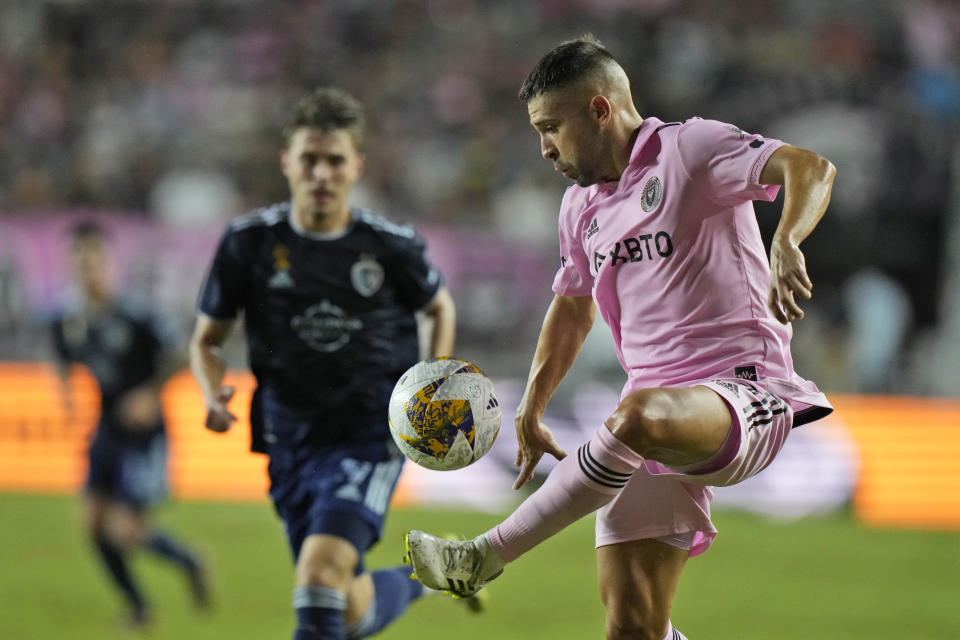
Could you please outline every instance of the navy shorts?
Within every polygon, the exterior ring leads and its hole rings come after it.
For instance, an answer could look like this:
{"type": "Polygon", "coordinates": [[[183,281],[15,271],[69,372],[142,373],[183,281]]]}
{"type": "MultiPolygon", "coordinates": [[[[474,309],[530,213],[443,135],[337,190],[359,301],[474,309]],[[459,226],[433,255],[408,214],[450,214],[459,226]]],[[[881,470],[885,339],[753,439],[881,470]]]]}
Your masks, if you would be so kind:
{"type": "Polygon", "coordinates": [[[89,466],[85,489],[88,494],[100,496],[123,503],[136,510],[143,510],[167,497],[167,441],[164,431],[158,431],[143,441],[127,441],[112,435],[99,428],[88,450],[89,466]]]}
{"type": "Polygon", "coordinates": [[[405,460],[389,438],[371,442],[321,446],[297,446],[290,443],[304,440],[292,436],[303,435],[311,426],[308,420],[296,416],[274,405],[265,414],[269,461],[270,495],[279,516],[283,521],[294,560],[298,557],[302,545],[307,536],[315,534],[333,535],[348,540],[362,556],[356,572],[363,573],[362,555],[380,539],[387,509],[405,460]]]}

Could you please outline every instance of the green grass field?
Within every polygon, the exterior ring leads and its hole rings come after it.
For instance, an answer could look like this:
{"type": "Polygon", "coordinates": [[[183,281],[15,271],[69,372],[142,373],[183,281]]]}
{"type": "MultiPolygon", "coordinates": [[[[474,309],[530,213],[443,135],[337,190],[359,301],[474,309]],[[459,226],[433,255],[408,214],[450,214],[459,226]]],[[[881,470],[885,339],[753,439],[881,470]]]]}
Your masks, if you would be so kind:
{"type": "MultiPolygon", "coordinates": [[[[709,553],[690,562],[676,602],[673,620],[692,640],[960,639],[960,534],[877,530],[861,527],[848,514],[779,525],[750,516],[726,512],[716,515],[721,534],[709,553]]],[[[144,637],[154,640],[289,639],[294,621],[290,607],[291,567],[280,526],[269,505],[180,502],[162,508],[157,521],[197,543],[205,552],[214,575],[216,607],[213,613],[200,617],[191,610],[180,574],[147,556],[137,556],[134,566],[154,605],[155,625],[144,637]]],[[[119,627],[121,608],[78,530],[79,510],[73,498],[0,494],[0,638],[22,640],[65,638],[106,640],[132,637],[119,627]]],[[[475,617],[447,598],[437,597],[418,602],[400,622],[381,634],[381,638],[429,640],[572,639],[603,638],[603,612],[596,592],[591,517],[568,529],[515,563],[492,585],[489,612],[475,617]]],[[[401,554],[401,533],[410,527],[475,534],[500,519],[495,515],[444,511],[397,510],[390,515],[384,541],[368,557],[372,568],[397,563],[401,554]]]]}

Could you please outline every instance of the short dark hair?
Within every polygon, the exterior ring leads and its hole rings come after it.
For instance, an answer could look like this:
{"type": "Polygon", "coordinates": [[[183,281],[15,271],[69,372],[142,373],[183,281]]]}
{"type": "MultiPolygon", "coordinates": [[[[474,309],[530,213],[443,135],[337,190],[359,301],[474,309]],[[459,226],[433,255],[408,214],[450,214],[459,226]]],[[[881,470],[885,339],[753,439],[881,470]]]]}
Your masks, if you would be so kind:
{"type": "Polygon", "coordinates": [[[617,63],[612,55],[593,34],[587,33],[575,39],[563,42],[541,58],[522,84],[518,96],[521,101],[528,102],[533,98],[546,92],[560,88],[578,81],[589,73],[598,69],[611,62],[617,63]]]}
{"type": "Polygon", "coordinates": [[[350,134],[357,149],[362,149],[364,141],[366,124],[362,105],[354,98],[340,89],[329,87],[322,87],[298,101],[283,128],[282,133],[285,145],[289,144],[291,138],[300,127],[316,128],[326,132],[342,129],[350,134]]]}

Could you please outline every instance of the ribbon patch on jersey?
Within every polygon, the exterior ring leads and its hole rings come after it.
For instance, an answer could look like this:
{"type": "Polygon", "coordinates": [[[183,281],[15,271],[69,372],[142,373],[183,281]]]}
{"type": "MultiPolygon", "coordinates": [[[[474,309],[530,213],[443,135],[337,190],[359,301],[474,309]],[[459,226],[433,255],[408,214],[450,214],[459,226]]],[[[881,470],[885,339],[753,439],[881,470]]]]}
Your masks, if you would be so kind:
{"type": "Polygon", "coordinates": [[[376,261],[371,255],[361,255],[357,262],[352,265],[350,273],[352,283],[355,289],[361,296],[369,298],[379,291],[384,281],[384,270],[381,264],[376,261]]]}

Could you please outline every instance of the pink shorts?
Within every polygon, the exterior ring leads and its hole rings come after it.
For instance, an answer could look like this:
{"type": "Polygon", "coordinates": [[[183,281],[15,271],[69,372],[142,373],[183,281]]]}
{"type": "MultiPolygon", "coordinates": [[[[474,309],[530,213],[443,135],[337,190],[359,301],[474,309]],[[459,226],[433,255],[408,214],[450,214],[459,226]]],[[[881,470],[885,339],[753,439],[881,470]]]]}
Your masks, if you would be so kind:
{"type": "Polygon", "coordinates": [[[759,384],[738,379],[720,379],[699,384],[713,390],[724,399],[733,417],[730,435],[718,455],[717,468],[682,469],[668,467],[658,462],[648,460],[633,475],[628,483],[613,500],[596,513],[596,547],[641,539],[658,538],[693,533],[690,557],[701,554],[709,548],[717,532],[710,519],[711,486],[724,486],[738,483],[758,473],[771,463],[784,444],[793,424],[793,411],[785,400],[766,391],[759,384]]]}

